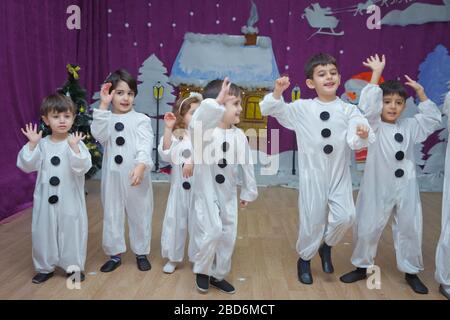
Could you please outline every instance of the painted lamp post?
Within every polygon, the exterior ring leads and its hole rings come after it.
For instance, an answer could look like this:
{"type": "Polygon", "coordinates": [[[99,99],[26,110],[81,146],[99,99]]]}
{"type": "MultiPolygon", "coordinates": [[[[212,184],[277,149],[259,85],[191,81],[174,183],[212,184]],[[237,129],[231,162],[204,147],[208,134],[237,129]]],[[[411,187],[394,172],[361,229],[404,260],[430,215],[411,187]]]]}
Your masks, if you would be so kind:
{"type": "Polygon", "coordinates": [[[159,80],[156,85],[153,86],[153,96],[156,101],[157,110],[156,115],[156,148],[152,148],[157,151],[156,152],[155,161],[155,170],[153,171],[158,172],[159,170],[159,156],[157,148],[159,141],[159,112],[160,100],[163,98],[164,94],[164,87],[159,80]]]}

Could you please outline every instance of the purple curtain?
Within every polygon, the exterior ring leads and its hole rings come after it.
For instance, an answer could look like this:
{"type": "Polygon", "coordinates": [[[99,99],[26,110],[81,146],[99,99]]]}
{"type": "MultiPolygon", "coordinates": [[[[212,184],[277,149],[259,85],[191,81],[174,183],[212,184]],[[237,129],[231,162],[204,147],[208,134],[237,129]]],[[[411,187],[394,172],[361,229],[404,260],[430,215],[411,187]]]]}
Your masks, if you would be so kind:
{"type": "Polygon", "coordinates": [[[4,138],[0,166],[0,220],[31,205],[36,174],[25,174],[16,167],[16,160],[19,150],[27,141],[19,129],[29,122],[37,123],[39,119],[39,107],[42,99],[64,83],[67,77],[67,73],[65,67],[67,63],[77,63],[81,65],[81,85],[88,88],[94,88],[108,72],[108,55],[106,38],[101,36],[107,28],[107,10],[106,1],[94,1],[88,0],[76,1],[72,0],[24,1],[7,0],[0,2],[0,11],[2,18],[0,22],[1,37],[0,46],[0,67],[1,71],[0,86],[4,91],[4,99],[0,121],[0,135],[4,138]],[[73,4],[78,5],[81,9],[81,30],[67,30],[66,21],[69,16],[66,12],[67,7],[73,4]]]}
{"type": "MultiPolygon", "coordinates": [[[[0,64],[0,86],[6,99],[3,103],[0,130],[5,145],[1,156],[0,207],[0,220],[26,207],[31,204],[35,177],[21,172],[16,166],[17,153],[27,141],[19,130],[26,122],[38,122],[39,105],[43,98],[63,84],[66,78],[66,63],[78,63],[81,67],[81,85],[87,89],[89,100],[109,72],[123,66],[136,76],[143,61],[153,53],[164,63],[169,73],[180,48],[186,32],[240,35],[240,28],[246,24],[250,10],[250,1],[240,0],[64,0],[2,0],[0,4],[1,19],[0,64]],[[67,15],[66,10],[69,5],[78,5],[81,10],[81,30],[68,30],[66,26],[67,15]]],[[[308,39],[317,29],[312,28],[302,16],[305,8],[311,5],[311,1],[289,0],[255,0],[258,9],[259,19],[258,26],[260,35],[271,37],[275,56],[280,73],[288,73],[293,85],[299,84],[304,99],[315,96],[304,84],[303,65],[312,54],[322,51],[335,55],[340,66],[343,82],[354,75],[367,70],[361,64],[368,55],[384,52],[389,60],[384,76],[389,79],[407,74],[417,79],[419,64],[440,44],[450,50],[450,22],[445,22],[406,26],[383,26],[381,30],[369,30],[366,26],[367,14],[339,11],[333,15],[340,20],[335,31],[346,31],[343,36],[318,35],[308,39]]],[[[356,7],[357,0],[317,0],[322,8],[331,6],[332,10],[356,7]]],[[[294,145],[293,133],[281,127],[281,152],[292,149],[294,145]]],[[[415,2],[403,3],[382,8],[382,15],[394,9],[403,10],[415,2]]],[[[269,128],[280,128],[275,119],[269,119],[269,128]]],[[[420,0],[424,3],[443,4],[442,0],[420,0]]],[[[285,98],[290,101],[290,91],[285,98]]],[[[342,84],[339,95],[344,93],[342,84]]]]}

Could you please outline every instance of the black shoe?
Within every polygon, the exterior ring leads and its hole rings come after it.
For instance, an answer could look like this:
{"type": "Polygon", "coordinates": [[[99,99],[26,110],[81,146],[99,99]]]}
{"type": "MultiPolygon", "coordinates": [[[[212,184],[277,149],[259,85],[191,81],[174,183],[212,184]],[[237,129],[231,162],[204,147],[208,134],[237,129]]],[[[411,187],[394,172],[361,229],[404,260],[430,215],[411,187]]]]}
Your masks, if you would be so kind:
{"type": "Polygon", "coordinates": [[[449,300],[450,300],[450,293],[445,290],[441,284],[439,287],[439,291],[443,296],[449,300]]]}
{"type": "Polygon", "coordinates": [[[215,277],[210,277],[210,284],[215,287],[221,291],[225,293],[231,294],[235,293],[235,288],[228,282],[226,280],[222,280],[220,281],[214,278],[215,277]]]}
{"type": "Polygon", "coordinates": [[[140,271],[148,271],[151,269],[151,265],[146,256],[147,255],[136,255],[137,266],[140,271]]]}
{"type": "MultiPolygon", "coordinates": [[[[85,274],[82,272],[80,272],[80,282],[83,282],[85,279],[85,274]]],[[[66,273],[66,276],[69,277],[70,277],[76,273],[74,272],[70,273],[66,273]]],[[[76,280],[76,279],[77,278],[73,279],[76,280]]]]}
{"type": "Polygon", "coordinates": [[[116,260],[110,259],[101,267],[100,271],[105,273],[114,271],[115,269],[121,265],[121,260],[116,260]]]}
{"type": "Polygon", "coordinates": [[[37,284],[38,284],[42,283],[46,281],[54,275],[54,272],[49,272],[51,273],[37,273],[32,279],[32,283],[37,284]]]}
{"type": "Polygon", "coordinates": [[[306,261],[300,258],[299,258],[297,262],[297,266],[298,278],[300,282],[304,284],[308,284],[308,285],[313,283],[313,280],[310,268],[310,261],[306,261]]]}
{"type": "Polygon", "coordinates": [[[331,246],[329,246],[325,243],[323,243],[319,249],[319,253],[321,260],[322,264],[322,268],[325,273],[332,273],[334,272],[334,268],[331,259],[331,246]]]}
{"type": "Polygon", "coordinates": [[[363,280],[367,278],[367,269],[365,268],[358,268],[346,274],[345,274],[340,277],[340,281],[344,283],[352,283],[358,281],[363,280]]]}
{"type": "Polygon", "coordinates": [[[405,279],[410,286],[413,290],[415,292],[419,294],[428,294],[428,290],[427,288],[422,282],[416,274],[410,274],[406,273],[405,275],[405,279]]]}
{"type": "Polygon", "coordinates": [[[209,282],[210,277],[208,275],[202,274],[196,274],[196,285],[199,292],[203,293],[207,293],[209,288],[209,282]]]}

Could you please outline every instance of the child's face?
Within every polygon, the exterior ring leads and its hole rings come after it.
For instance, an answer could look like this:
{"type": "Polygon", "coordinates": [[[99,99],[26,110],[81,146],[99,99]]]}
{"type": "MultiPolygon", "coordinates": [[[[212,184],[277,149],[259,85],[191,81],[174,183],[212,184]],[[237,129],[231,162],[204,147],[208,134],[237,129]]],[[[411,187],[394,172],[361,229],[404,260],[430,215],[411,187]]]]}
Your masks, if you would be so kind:
{"type": "Polygon", "coordinates": [[[321,66],[323,65],[315,66],[312,79],[307,79],[306,83],[309,88],[316,90],[319,97],[324,96],[328,97],[332,96],[336,96],[336,92],[340,84],[341,77],[336,66],[332,64],[321,66]]]}
{"type": "Polygon", "coordinates": [[[61,112],[59,113],[55,111],[52,111],[45,116],[41,116],[46,125],[50,127],[52,131],[52,134],[64,134],[68,132],[71,128],[73,124],[74,120],[74,115],[71,111],[61,112]]]}
{"type": "Polygon", "coordinates": [[[383,107],[381,116],[382,120],[383,121],[389,123],[395,123],[398,118],[399,118],[405,107],[405,99],[396,93],[395,94],[387,95],[383,96],[383,107]]]}
{"type": "Polygon", "coordinates": [[[242,111],[241,101],[241,97],[240,96],[225,103],[225,108],[226,110],[222,119],[222,122],[227,125],[234,125],[239,123],[240,121],[240,114],[242,111]]]}
{"type": "Polygon", "coordinates": [[[130,88],[127,83],[123,81],[119,81],[115,89],[115,93],[112,100],[112,105],[114,113],[124,114],[129,112],[132,108],[135,96],[135,93],[130,88]]]}
{"type": "Polygon", "coordinates": [[[191,103],[189,111],[185,114],[183,119],[185,124],[186,124],[186,128],[188,126],[191,120],[192,116],[197,108],[199,107],[200,103],[196,102],[198,103],[191,103]]]}

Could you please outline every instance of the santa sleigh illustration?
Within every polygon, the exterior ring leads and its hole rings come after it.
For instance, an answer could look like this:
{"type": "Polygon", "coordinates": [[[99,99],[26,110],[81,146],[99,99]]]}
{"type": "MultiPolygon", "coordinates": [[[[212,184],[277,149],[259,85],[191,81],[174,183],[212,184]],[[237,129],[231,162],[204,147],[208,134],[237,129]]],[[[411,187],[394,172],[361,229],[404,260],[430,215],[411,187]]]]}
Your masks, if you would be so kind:
{"type": "Polygon", "coordinates": [[[309,7],[305,8],[304,12],[306,12],[302,15],[302,19],[306,18],[309,24],[313,28],[319,29],[309,37],[308,40],[315,35],[320,34],[338,36],[344,35],[344,31],[338,32],[334,30],[338,25],[339,21],[336,17],[332,16],[331,8],[327,7],[325,8],[321,8],[319,3],[315,3],[309,7]],[[326,31],[327,28],[330,31],[326,31]]]}

